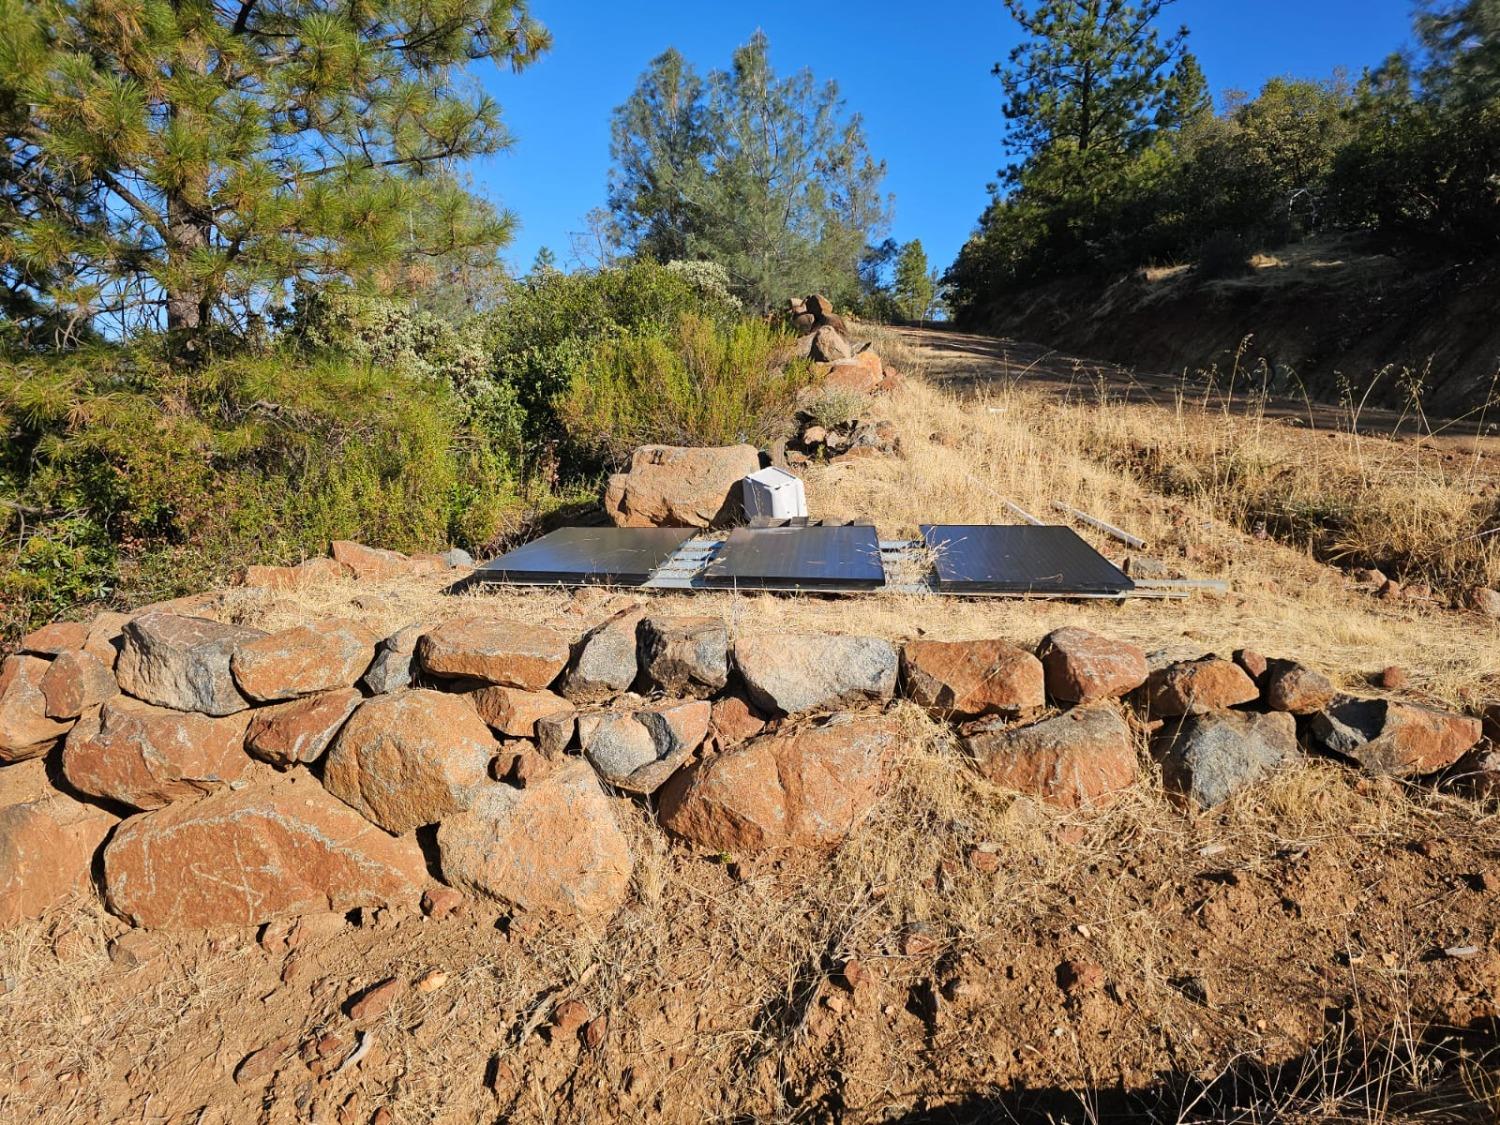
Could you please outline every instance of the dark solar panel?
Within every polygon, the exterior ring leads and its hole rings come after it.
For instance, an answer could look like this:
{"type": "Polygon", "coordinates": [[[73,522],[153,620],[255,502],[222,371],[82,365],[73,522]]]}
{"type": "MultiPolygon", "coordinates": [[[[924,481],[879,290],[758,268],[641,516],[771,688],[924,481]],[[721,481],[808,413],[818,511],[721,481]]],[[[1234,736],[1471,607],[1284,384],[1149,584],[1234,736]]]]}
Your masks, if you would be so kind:
{"type": "Polygon", "coordinates": [[[1060,526],[922,525],[924,544],[934,552],[939,591],[954,593],[1030,593],[1060,595],[1112,595],[1125,593],[1135,588],[1133,582],[1071,529],[1060,526]]]}
{"type": "Polygon", "coordinates": [[[554,531],[479,567],[475,574],[480,580],[527,584],[590,584],[641,585],[695,533],[691,529],[653,528],[568,527],[554,531]]]}
{"type": "Polygon", "coordinates": [[[703,581],[706,586],[780,590],[852,590],[878,588],[886,582],[876,529],[866,526],[812,527],[740,528],[733,531],[719,554],[706,570],[703,581]]]}

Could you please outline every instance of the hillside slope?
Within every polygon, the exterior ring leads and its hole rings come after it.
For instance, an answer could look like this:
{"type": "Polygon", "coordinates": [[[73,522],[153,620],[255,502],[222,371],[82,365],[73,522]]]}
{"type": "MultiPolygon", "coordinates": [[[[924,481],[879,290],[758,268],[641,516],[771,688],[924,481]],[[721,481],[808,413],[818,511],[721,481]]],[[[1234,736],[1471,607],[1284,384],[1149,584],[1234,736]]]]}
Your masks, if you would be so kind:
{"type": "Polygon", "coordinates": [[[1139,270],[1103,287],[1095,280],[1067,279],[1050,283],[999,307],[990,328],[1003,333],[1158,371],[1232,370],[1241,344],[1249,338],[1238,367],[1255,375],[1262,360],[1275,372],[1274,389],[1335,401],[1347,396],[1386,406],[1407,405],[1412,374],[1421,379],[1423,409],[1432,416],[1480,418],[1500,367],[1500,320],[1494,316],[1500,273],[1494,263],[1446,264],[1390,253],[1352,236],[1324,236],[1256,256],[1245,276],[1209,280],[1187,265],[1139,270]]]}

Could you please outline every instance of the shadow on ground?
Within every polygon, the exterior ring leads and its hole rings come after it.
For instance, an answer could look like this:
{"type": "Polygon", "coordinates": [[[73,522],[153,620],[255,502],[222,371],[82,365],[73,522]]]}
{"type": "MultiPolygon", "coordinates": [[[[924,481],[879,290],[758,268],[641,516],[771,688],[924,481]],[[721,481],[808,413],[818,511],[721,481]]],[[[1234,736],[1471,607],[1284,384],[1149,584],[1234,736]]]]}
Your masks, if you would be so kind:
{"type": "Polygon", "coordinates": [[[903,1114],[873,1118],[887,1125],[1091,1125],[1181,1123],[1228,1123],[1258,1125],[1281,1122],[1451,1125],[1489,1125],[1500,1120],[1500,1022],[1491,1018],[1462,1029],[1436,1029],[1415,1043],[1401,1039],[1373,1044],[1334,1032],[1328,1041],[1303,1056],[1271,1068],[1246,1059],[1210,1083],[1179,1074],[1165,1075],[1155,1084],[1142,1090],[1099,1089],[1080,1091],[1052,1088],[994,1091],[951,1100],[936,1094],[903,1114]]]}

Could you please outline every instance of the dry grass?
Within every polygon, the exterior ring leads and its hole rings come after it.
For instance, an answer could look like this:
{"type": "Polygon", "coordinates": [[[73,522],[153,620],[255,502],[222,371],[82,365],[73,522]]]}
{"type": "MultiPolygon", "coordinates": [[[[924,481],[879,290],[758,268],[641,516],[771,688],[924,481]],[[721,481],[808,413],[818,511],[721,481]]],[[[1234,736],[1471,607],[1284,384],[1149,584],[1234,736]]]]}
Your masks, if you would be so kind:
{"type": "MultiPolygon", "coordinates": [[[[0,1118],[22,1120],[335,1120],[389,1106],[397,1121],[874,1121],[965,1120],[1407,1122],[1489,1120],[1500,1110],[1494,1035],[1475,1033],[1500,1005],[1500,905],[1470,880],[1500,868],[1495,812],[1428,787],[1362,779],[1331,763],[1307,763],[1204,815],[1188,815],[1167,801],[1142,746],[1143,780],[1100,813],[1064,812],[992,787],[969,766],[950,731],[901,704],[904,749],[889,794],[844,845],[827,856],[705,856],[666,838],[643,803],[616,804],[637,860],[631,901],[601,932],[541,927],[521,938],[495,928],[502,907],[483,904],[467,923],[347,929],[309,953],[313,968],[291,985],[249,932],[168,937],[162,959],[130,973],[109,964],[103,946],[120,925],[88,904],[0,934],[0,1037],[18,1047],[0,1061],[0,1118]],[[406,995],[373,1030],[377,1050],[356,1070],[315,1086],[293,1062],[265,1095],[230,1080],[238,1060],[273,1036],[346,1029],[337,1007],[354,989],[391,974],[412,977],[435,966],[453,974],[442,993],[406,995]],[[546,1012],[570,997],[609,1017],[609,1037],[597,1052],[545,1040],[546,1012]],[[1061,960],[1097,964],[1105,987],[1070,999],[1056,985],[1061,960]],[[850,998],[836,980],[849,957],[869,966],[878,983],[850,998]],[[1433,957],[1457,943],[1485,949],[1471,961],[1433,957]],[[976,846],[1002,857],[994,873],[969,862],[976,846]],[[70,959],[52,951],[63,933],[78,934],[70,959]]],[[[1419,696],[1469,705],[1496,696],[1500,637],[1476,618],[1364,596],[1306,551],[1243,534],[1207,494],[1169,498],[1110,462],[1105,438],[1118,412],[1056,404],[1015,387],[963,401],[916,378],[902,395],[876,402],[901,432],[905,454],[815,467],[808,476],[814,515],[875,518],[885,536],[910,535],[919,521],[1006,521],[1001,497],[1041,513],[1057,498],[1131,528],[1182,569],[1230,581],[1231,595],[1120,604],[951,599],[893,594],[846,599],[755,594],[641,595],[662,611],[720,614],[735,634],[820,630],[944,638],[1000,635],[1027,645],[1071,622],[1185,656],[1246,645],[1308,662],[1358,691],[1363,673],[1401,663],[1419,696]]],[[[341,582],[302,591],[226,591],[203,611],[273,629],[323,614],[361,620],[380,633],[465,612],[507,615],[579,633],[634,596],[595,590],[443,594],[430,579],[371,585],[341,582]]],[[[923,357],[881,344],[900,367],[921,376],[923,357]]],[[[1138,425],[1168,433],[1174,413],[1143,411],[1138,425]]]]}

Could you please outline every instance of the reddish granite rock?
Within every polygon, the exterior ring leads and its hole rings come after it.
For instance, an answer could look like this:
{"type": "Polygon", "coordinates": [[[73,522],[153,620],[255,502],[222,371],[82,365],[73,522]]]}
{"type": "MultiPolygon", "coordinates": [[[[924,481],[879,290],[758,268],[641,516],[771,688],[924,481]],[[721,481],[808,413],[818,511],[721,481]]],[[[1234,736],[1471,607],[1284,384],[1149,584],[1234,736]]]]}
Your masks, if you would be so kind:
{"type": "Polygon", "coordinates": [[[123,643],[123,627],[131,618],[126,614],[107,611],[99,614],[90,623],[83,650],[94,656],[113,672],[123,643]]]}
{"type": "Polygon", "coordinates": [[[37,656],[16,654],[0,662],[0,763],[20,761],[44,755],[73,725],[70,721],[62,721],[49,717],[46,712],[46,699],[41,686],[51,662],[37,656]]]}
{"type": "Polygon", "coordinates": [[[69,783],[82,792],[143,810],[222,789],[239,778],[251,764],[242,747],[249,714],[215,717],[161,708],[121,696],[106,702],[98,716],[86,715],[69,734],[62,757],[63,772],[69,783]]]}
{"type": "Polygon", "coordinates": [[[1101,702],[1078,707],[1029,726],[1008,727],[993,719],[971,730],[963,742],[983,775],[999,786],[1035,796],[1049,803],[1068,809],[1107,805],[1139,778],[1139,763],[1128,724],[1113,703],[1101,702]]]}
{"type": "Polygon", "coordinates": [[[23,636],[19,645],[19,652],[40,656],[51,657],[82,648],[87,638],[88,627],[85,623],[70,621],[60,621],[47,624],[23,636]]]}
{"type": "Polygon", "coordinates": [[[389,832],[402,833],[437,822],[468,807],[475,791],[486,781],[488,767],[499,746],[475,711],[461,696],[423,689],[413,689],[375,697],[365,702],[343,726],[325,760],[323,780],[328,790],[389,832]]]}
{"type": "Polygon", "coordinates": [[[548,687],[567,664],[570,654],[568,639],[555,631],[530,623],[474,615],[452,619],[427,632],[418,643],[417,651],[421,665],[429,672],[440,677],[466,677],[530,691],[540,691],[548,687]]]}
{"type": "Polygon", "coordinates": [[[245,737],[246,750],[256,756],[281,768],[314,762],[322,756],[338,732],[360,704],[363,697],[356,688],[343,688],[252,711],[245,737]]]}
{"type": "Polygon", "coordinates": [[[1148,670],[1144,650],[1136,645],[1108,638],[1081,627],[1065,627],[1051,632],[1036,650],[1044,670],[1047,695],[1058,702],[1081,703],[1122,696],[1141,686],[1147,680],[1148,670]]]}
{"type": "Polygon", "coordinates": [[[614,913],[628,892],[633,863],[628,841],[615,820],[613,807],[587,763],[574,759],[562,763],[544,777],[520,790],[497,782],[482,787],[468,810],[445,818],[439,826],[437,836],[443,880],[458,888],[511,903],[520,908],[574,919],[595,919],[614,913]]]}
{"type": "Polygon", "coordinates": [[[994,714],[1023,715],[1039,708],[1045,704],[1043,666],[1032,654],[998,639],[965,641],[909,641],[903,648],[901,661],[903,686],[907,696],[936,716],[961,720],[994,714]]]}
{"type": "Polygon", "coordinates": [[[740,481],[760,469],[759,451],[752,444],[716,448],[646,445],[634,450],[629,471],[609,477],[604,500],[605,511],[617,527],[706,527],[726,524],[742,511],[740,481]]]}
{"type": "Polygon", "coordinates": [[[767,721],[744,699],[737,695],[729,695],[712,703],[710,725],[710,736],[720,750],[737,746],[762,733],[767,721]]]}
{"type": "Polygon", "coordinates": [[[1333,700],[1337,693],[1331,681],[1320,673],[1294,662],[1277,660],[1269,663],[1264,683],[1265,704],[1268,710],[1286,712],[1298,715],[1309,715],[1321,710],[1333,700]]]}
{"type": "Polygon", "coordinates": [[[274,702],[350,686],[358,681],[374,659],[376,638],[363,627],[348,621],[322,620],[248,641],[235,649],[230,666],[240,690],[252,700],[274,702]]]}
{"type": "Polygon", "coordinates": [[[485,723],[497,733],[514,738],[535,739],[538,721],[553,715],[572,714],[577,710],[571,702],[549,691],[528,691],[504,686],[490,685],[467,692],[465,696],[485,723]]]}
{"type": "Polygon", "coordinates": [[[41,679],[40,687],[44,697],[46,714],[51,718],[59,720],[75,719],[91,708],[98,706],[119,693],[119,687],[111,670],[96,656],[84,649],[63,652],[54,660],[41,679]]]}
{"type": "Polygon", "coordinates": [[[1151,673],[1143,689],[1145,708],[1151,718],[1164,718],[1224,709],[1256,700],[1260,693],[1254,682],[1240,666],[1221,658],[1210,656],[1177,663],[1151,673]]]}
{"type": "Polygon", "coordinates": [[[397,552],[368,546],[352,541],[334,541],[331,545],[331,558],[359,580],[384,581],[405,576],[409,573],[408,561],[406,556],[397,552]]]}
{"type": "Polygon", "coordinates": [[[322,789],[313,778],[298,772],[270,785],[216,793],[199,801],[180,803],[124,821],[104,849],[105,892],[110,909],[135,925],[153,928],[189,928],[257,925],[280,918],[415,902],[427,877],[421,848],[412,836],[394,837],[385,833],[322,789]]]}
{"type": "Polygon", "coordinates": [[[1392,700],[1343,698],[1314,716],[1310,725],[1315,738],[1327,749],[1353,760],[1370,772],[1390,776],[1417,776],[1435,772],[1457,762],[1481,739],[1480,719],[1392,700]]]}
{"type": "MultiPolygon", "coordinates": [[[[118,818],[103,810],[79,801],[49,788],[28,801],[12,804],[0,803],[0,926],[8,926],[25,919],[36,917],[74,891],[88,889],[94,855],[118,818]]],[[[6,772],[28,769],[28,765],[8,766],[6,772]]],[[[40,761],[36,773],[45,781],[40,761]]]]}
{"type": "Polygon", "coordinates": [[[783,847],[825,847],[839,843],[867,814],[887,788],[889,765],[900,744],[900,732],[888,716],[839,715],[819,723],[765,736],[679,771],[661,791],[659,820],[671,833],[705,847],[737,852],[750,852],[783,847]]]}

